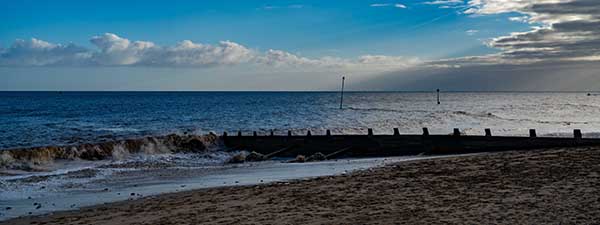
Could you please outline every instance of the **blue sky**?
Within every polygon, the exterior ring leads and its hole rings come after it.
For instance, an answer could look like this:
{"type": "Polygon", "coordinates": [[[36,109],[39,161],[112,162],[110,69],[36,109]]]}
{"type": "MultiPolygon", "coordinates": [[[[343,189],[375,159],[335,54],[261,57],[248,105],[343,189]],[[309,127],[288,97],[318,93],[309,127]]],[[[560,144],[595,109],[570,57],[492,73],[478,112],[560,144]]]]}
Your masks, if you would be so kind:
{"type": "MultiPolygon", "coordinates": [[[[382,71],[361,72],[364,56],[383,56],[376,59],[376,65],[385,60],[386,65],[398,62],[400,57],[407,60],[400,62],[402,68],[416,60],[420,62],[504,53],[506,49],[490,46],[489,41],[494,38],[510,36],[512,32],[530,31],[536,25],[552,25],[543,20],[517,21],[516,17],[535,15],[518,8],[503,9],[498,7],[497,0],[471,1],[466,0],[434,1],[403,0],[397,1],[263,1],[255,0],[233,1],[160,1],[156,0],[136,1],[113,0],[95,1],[66,1],[23,0],[4,2],[0,20],[4,21],[0,27],[0,47],[4,49],[4,66],[0,65],[0,72],[5,73],[0,89],[6,90],[23,89],[77,89],[81,87],[97,90],[110,89],[115,86],[102,85],[101,79],[118,79],[99,75],[82,78],[72,72],[94,74],[103,74],[112,69],[119,72],[120,89],[139,89],[133,84],[140,71],[157,79],[175,72],[189,74],[166,86],[150,85],[142,89],[235,90],[239,89],[266,90],[274,85],[244,85],[244,80],[259,80],[263,83],[273,79],[267,74],[302,73],[312,81],[303,83],[301,78],[293,78],[301,83],[275,83],[283,89],[326,89],[337,76],[324,79],[322,85],[317,81],[322,74],[345,73],[356,74],[362,78],[368,74],[376,74],[382,71]],[[196,62],[175,63],[169,62],[155,63],[156,59],[164,56],[151,49],[155,61],[147,62],[148,50],[142,58],[140,51],[124,56],[126,50],[119,52],[119,60],[126,58],[130,61],[99,61],[94,54],[107,53],[116,40],[152,42],[150,48],[176,46],[186,39],[196,44],[216,46],[212,51],[221,51],[220,41],[230,41],[241,47],[244,53],[234,52],[235,57],[244,54],[261,55],[261,59],[242,57],[241,63],[216,61],[204,62],[198,67],[196,62]],[[11,49],[18,39],[23,39],[25,46],[33,38],[49,43],[53,49],[43,53],[35,49],[11,49]],[[287,69],[248,65],[248,61],[261,61],[279,65],[282,58],[288,63],[290,57],[311,70],[304,68],[287,69]],[[64,56],[72,50],[55,49],[56,45],[65,46],[69,44],[75,46],[96,61],[82,63],[79,58],[75,64],[72,56],[64,56]],[[242,77],[240,83],[221,82],[197,86],[185,85],[205,78],[225,80],[242,77]],[[344,64],[344,70],[331,70],[331,62],[323,57],[336,58],[335,65],[344,64]],[[104,50],[99,42],[92,42],[93,37],[111,42],[104,50]],[[327,68],[318,70],[311,66],[327,64],[327,68]],[[67,57],[70,61],[62,59],[53,60],[49,57],[67,57]],[[274,57],[270,50],[280,51],[274,57]],[[54,85],[43,85],[52,80],[54,85]],[[478,9],[474,14],[469,9],[478,9]],[[90,84],[90,79],[99,85],[90,84]],[[63,78],[65,85],[60,85],[63,78]]],[[[220,55],[221,59],[232,55],[220,55]]]]}
{"type": "Polygon", "coordinates": [[[408,55],[426,58],[487,53],[493,51],[483,45],[482,40],[510,32],[526,30],[528,25],[502,19],[508,15],[475,18],[458,14],[456,9],[440,9],[438,5],[428,5],[419,1],[205,1],[114,1],[8,1],[3,7],[6,13],[0,14],[0,19],[9,22],[0,27],[0,43],[6,47],[16,39],[28,39],[32,37],[55,43],[75,43],[89,46],[89,37],[108,32],[134,40],[147,40],[166,46],[186,39],[204,43],[213,43],[223,40],[230,40],[257,49],[281,49],[309,56],[333,55],[340,56],[355,56],[365,54],[408,55]],[[391,7],[369,7],[376,3],[399,4],[407,5],[406,9],[391,7]],[[479,30],[475,35],[467,35],[466,30],[479,30]]]}

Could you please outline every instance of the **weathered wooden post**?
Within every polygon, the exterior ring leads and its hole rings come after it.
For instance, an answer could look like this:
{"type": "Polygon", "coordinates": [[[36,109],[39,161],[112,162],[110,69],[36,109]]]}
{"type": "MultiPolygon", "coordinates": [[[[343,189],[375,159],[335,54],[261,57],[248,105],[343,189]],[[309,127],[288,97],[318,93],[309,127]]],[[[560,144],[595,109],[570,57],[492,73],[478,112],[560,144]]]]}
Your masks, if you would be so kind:
{"type": "Polygon", "coordinates": [[[370,128],[368,128],[368,136],[373,136],[373,130],[370,128]]]}
{"type": "Polygon", "coordinates": [[[257,136],[257,132],[255,131],[253,131],[253,136],[256,137],[257,136]]]}
{"type": "Polygon", "coordinates": [[[223,132],[223,137],[227,137],[228,133],[227,135],[227,132],[223,132]]]}
{"type": "Polygon", "coordinates": [[[344,90],[345,76],[343,76],[342,79],[341,93],[340,100],[340,109],[344,108],[343,107],[343,100],[344,90]]]}
{"type": "Polygon", "coordinates": [[[394,136],[399,136],[400,135],[399,130],[398,128],[393,128],[394,132],[394,136]]]}
{"type": "Polygon", "coordinates": [[[491,131],[491,129],[490,128],[486,128],[485,131],[485,136],[487,137],[491,137],[492,136],[491,131]]]}
{"type": "Polygon", "coordinates": [[[331,136],[331,132],[328,128],[326,131],[326,136],[331,136]]]}
{"type": "Polygon", "coordinates": [[[308,129],[306,137],[307,136],[311,136],[311,131],[309,130],[308,129]]]}
{"type": "Polygon", "coordinates": [[[574,138],[578,140],[581,139],[582,139],[582,134],[580,129],[574,129],[574,138]]]}
{"type": "Polygon", "coordinates": [[[534,129],[530,129],[529,132],[530,137],[533,138],[537,137],[536,132],[536,130],[534,129]]]}
{"type": "Polygon", "coordinates": [[[270,130],[270,136],[274,136],[274,131],[272,130],[270,130]]]}
{"type": "Polygon", "coordinates": [[[242,137],[240,136],[242,136],[242,132],[240,131],[238,131],[238,136],[242,137]]]}
{"type": "Polygon", "coordinates": [[[429,134],[428,128],[424,127],[423,129],[422,127],[423,132],[423,136],[428,136],[429,134]]]}
{"type": "Polygon", "coordinates": [[[458,128],[454,128],[453,131],[453,136],[460,136],[461,134],[460,135],[460,130],[458,128]]]}
{"type": "Polygon", "coordinates": [[[437,103],[439,106],[440,102],[440,89],[435,90],[437,91],[437,103]]]}
{"type": "Polygon", "coordinates": [[[288,136],[292,136],[292,132],[288,130],[288,136]]]}

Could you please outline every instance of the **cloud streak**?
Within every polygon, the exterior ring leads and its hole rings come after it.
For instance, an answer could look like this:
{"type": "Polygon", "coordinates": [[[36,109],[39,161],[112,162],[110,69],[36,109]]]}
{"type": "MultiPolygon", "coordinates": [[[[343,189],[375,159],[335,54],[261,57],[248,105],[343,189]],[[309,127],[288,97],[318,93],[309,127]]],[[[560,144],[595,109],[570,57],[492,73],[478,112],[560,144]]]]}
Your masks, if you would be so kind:
{"type": "Polygon", "coordinates": [[[371,6],[369,7],[389,7],[400,8],[404,9],[408,7],[407,6],[403,4],[397,3],[391,4],[393,3],[374,3],[369,5],[371,6]]]}

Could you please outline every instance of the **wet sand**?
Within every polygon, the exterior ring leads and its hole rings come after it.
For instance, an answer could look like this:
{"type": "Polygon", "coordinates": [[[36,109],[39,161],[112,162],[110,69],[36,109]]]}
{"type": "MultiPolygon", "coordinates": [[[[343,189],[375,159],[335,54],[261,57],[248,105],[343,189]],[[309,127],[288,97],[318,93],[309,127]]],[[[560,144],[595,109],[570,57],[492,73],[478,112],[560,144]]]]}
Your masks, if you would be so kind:
{"type": "Polygon", "coordinates": [[[7,224],[230,224],[345,224],[446,223],[487,224],[493,223],[512,224],[587,224],[600,223],[600,147],[596,148],[555,149],[521,152],[517,151],[403,162],[385,167],[360,171],[345,175],[325,177],[290,182],[259,185],[204,189],[156,196],[40,216],[21,218],[3,222],[7,224]]]}

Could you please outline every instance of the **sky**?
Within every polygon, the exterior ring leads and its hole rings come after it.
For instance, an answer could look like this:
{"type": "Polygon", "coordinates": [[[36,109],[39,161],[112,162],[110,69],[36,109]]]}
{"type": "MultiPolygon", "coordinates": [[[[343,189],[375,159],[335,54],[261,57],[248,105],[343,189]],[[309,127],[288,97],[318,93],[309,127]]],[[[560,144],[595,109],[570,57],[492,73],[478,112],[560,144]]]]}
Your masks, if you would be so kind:
{"type": "Polygon", "coordinates": [[[233,1],[160,1],[156,0],[128,1],[6,0],[2,5],[0,38],[0,90],[116,91],[121,90],[146,91],[180,90],[184,91],[253,90],[289,90],[293,91],[338,90],[341,76],[347,76],[347,88],[354,90],[417,91],[437,89],[464,91],[577,91],[600,90],[600,4],[598,0],[409,0],[387,1],[346,0],[342,1],[275,1],[255,0],[233,1]]]}

